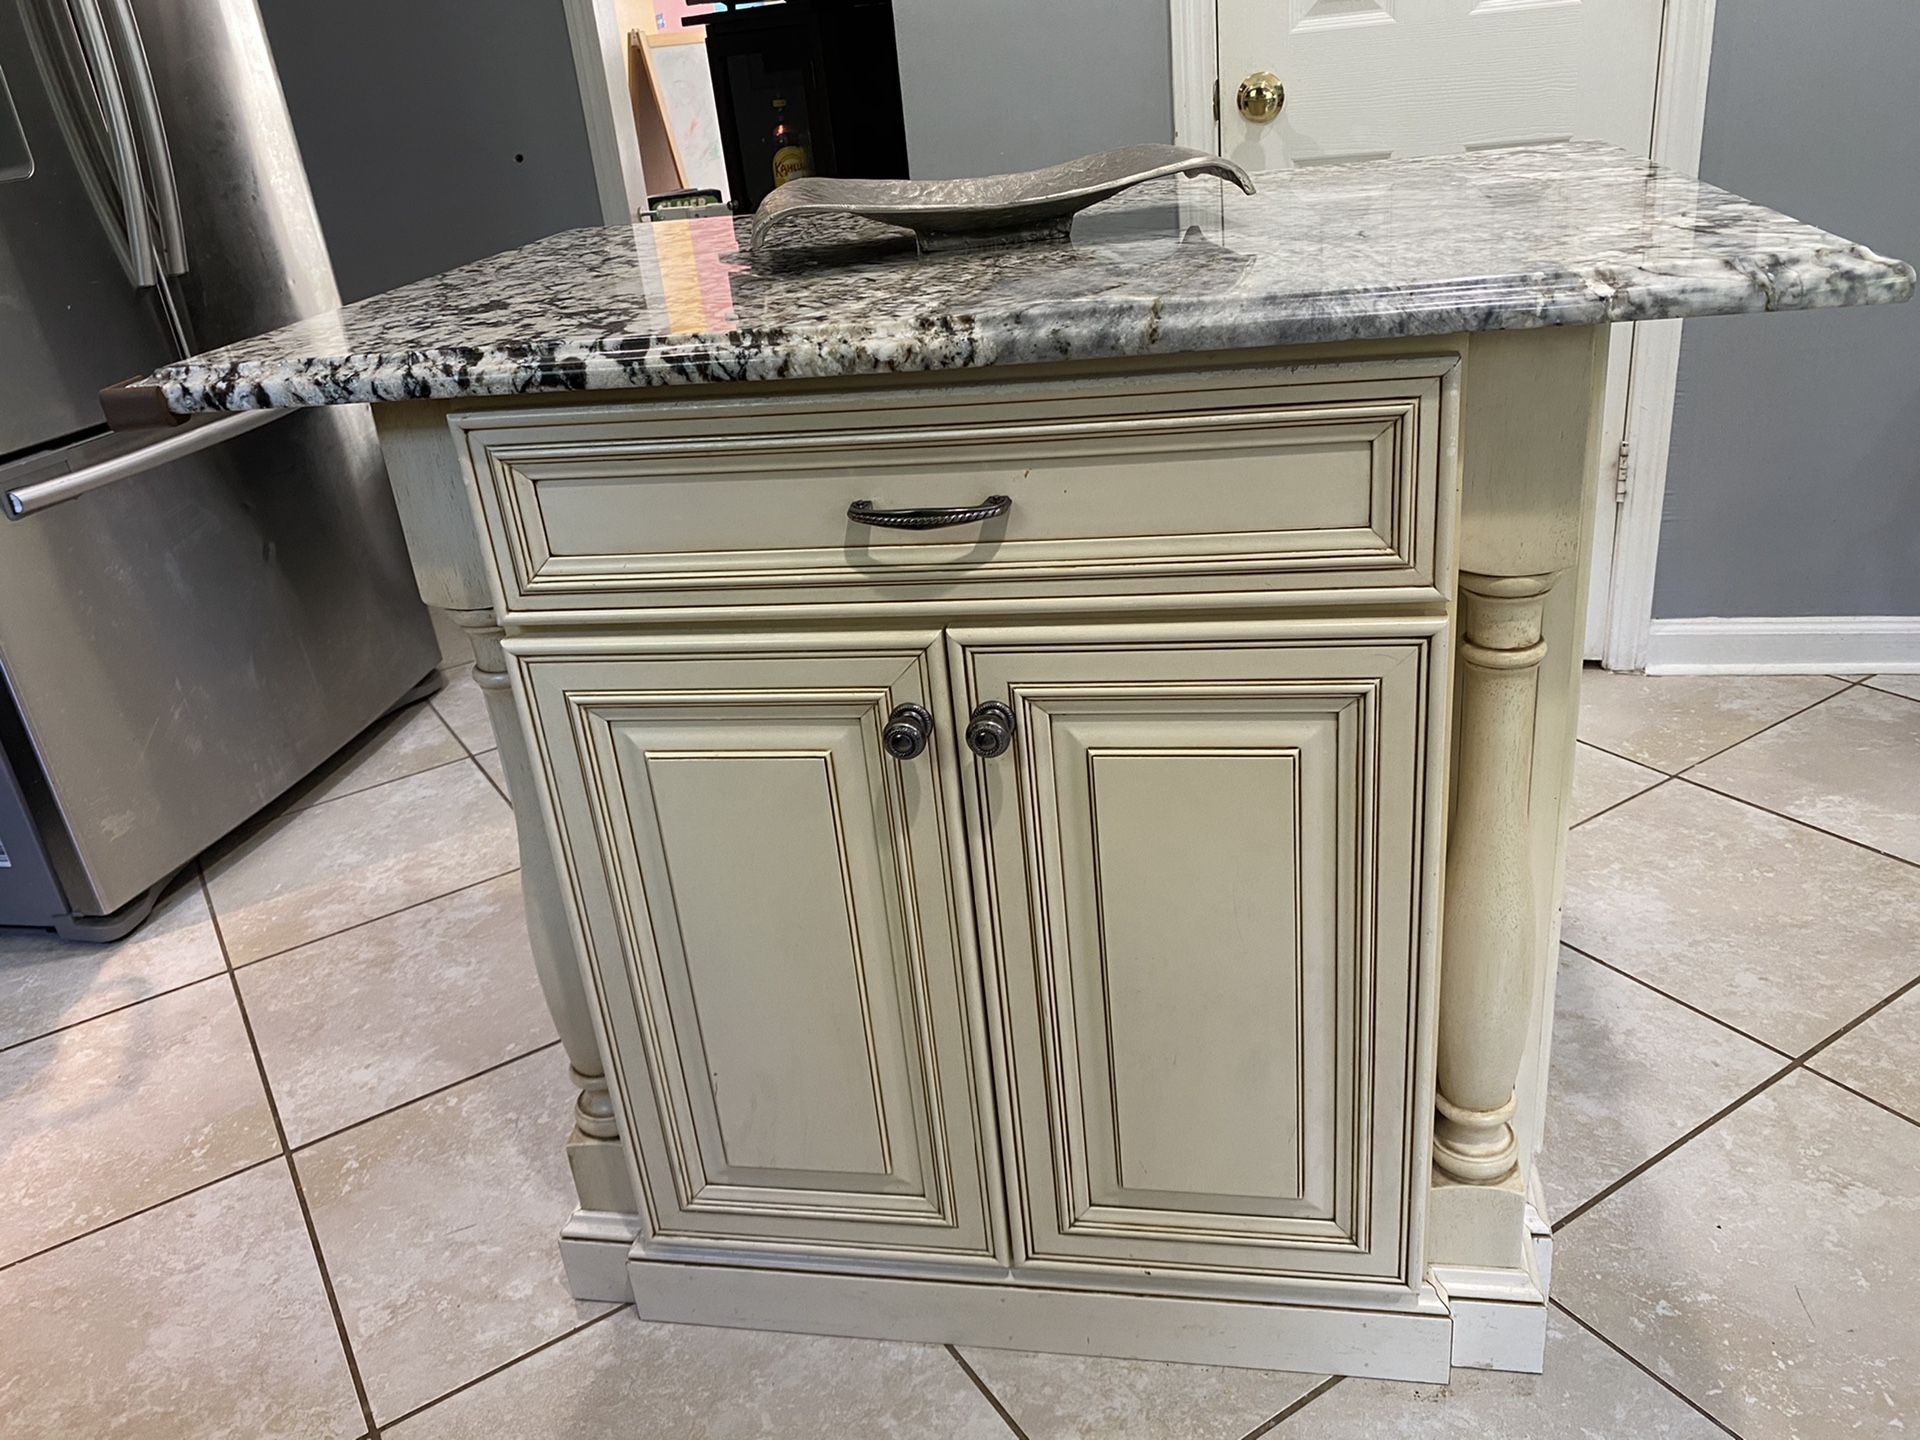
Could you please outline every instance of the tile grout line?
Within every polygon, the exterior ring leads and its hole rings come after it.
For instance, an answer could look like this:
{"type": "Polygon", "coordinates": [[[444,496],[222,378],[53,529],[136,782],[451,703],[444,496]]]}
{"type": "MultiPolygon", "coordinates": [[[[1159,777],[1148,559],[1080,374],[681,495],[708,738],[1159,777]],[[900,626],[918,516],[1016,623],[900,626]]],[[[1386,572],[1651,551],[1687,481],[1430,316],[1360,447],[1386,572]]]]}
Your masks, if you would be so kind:
{"type": "MultiPolygon", "coordinates": [[[[0,1054],[43,1040],[101,1019],[120,1014],[156,999],[178,994],[194,987],[234,974],[240,969],[287,957],[307,947],[366,926],[378,923],[407,912],[519,872],[517,865],[511,869],[459,886],[442,894],[409,904],[391,912],[355,923],[257,958],[234,965],[222,939],[218,939],[222,957],[222,968],[203,976],[161,989],[80,1019],[63,1023],[18,1039],[0,1043],[0,1054]]],[[[548,1042],[503,1061],[497,1062],[469,1075],[413,1098],[422,1099],[502,1065],[550,1047],[558,1040],[548,1042]]],[[[207,903],[210,927],[214,929],[218,938],[218,921],[213,905],[210,889],[205,883],[203,871],[195,882],[207,903]]],[[[294,1149],[303,1148],[340,1131],[336,1130],[302,1143],[294,1149]]],[[[400,1106],[393,1106],[376,1114],[389,1113],[400,1106]]],[[[357,1125],[378,1115],[351,1123],[357,1125]]],[[[340,1129],[352,1128],[350,1124],[340,1129]]],[[[187,1195],[193,1191],[180,1192],[187,1195]]],[[[400,1104],[413,1103],[409,1101],[400,1104]]]]}
{"type": "Polygon", "coordinates": [[[950,1343],[942,1346],[996,1413],[1017,1440],[1029,1440],[1028,1436],[1004,1405],[955,1346],[950,1343]]]}
{"type": "Polygon", "coordinates": [[[300,1154],[378,1120],[391,1116],[400,1111],[442,1095],[461,1086],[559,1046],[562,1042],[556,1038],[533,1048],[491,1063],[473,1072],[321,1134],[289,1146],[289,1154],[300,1154]]]}
{"type": "Polygon", "coordinates": [[[97,1235],[179,1200],[190,1197],[213,1186],[284,1158],[277,1152],[247,1163],[220,1175],[202,1181],[184,1190],[153,1201],[137,1209],[103,1222],[84,1231],[27,1254],[0,1263],[0,1272],[25,1264],[73,1244],[97,1235]]]}
{"type": "Polygon", "coordinates": [[[1568,825],[1568,833],[1603,817],[1671,783],[1675,777],[1662,773],[1660,779],[1643,789],[1583,818],[1568,825]]]}
{"type": "Polygon", "coordinates": [[[1280,1425],[1337,1386],[1345,1376],[1330,1376],[1318,1383],[1305,1394],[1286,1405],[1280,1411],[1245,1434],[1240,1440],[1259,1440],[1273,1431],[1280,1425]]]}
{"type": "Polygon", "coordinates": [[[1819,835],[1834,839],[1911,868],[1920,869],[1920,862],[1882,849],[1867,842],[1815,824],[1799,817],[1773,809],[1758,802],[1685,775],[1678,775],[1673,778],[1708,793],[1730,800],[1819,835]]]}
{"type": "MultiPolygon", "coordinates": [[[[502,785],[495,781],[493,776],[482,763],[478,754],[470,754],[469,758],[485,780],[511,809],[512,801],[510,796],[502,785]]],[[[497,753],[497,749],[481,753],[497,753]]]]}
{"type": "MultiPolygon", "coordinates": [[[[498,749],[497,743],[483,751],[477,751],[458,733],[433,701],[435,697],[429,697],[427,702],[441,723],[480,770],[481,774],[511,808],[512,800],[505,787],[494,781],[493,777],[480,762],[480,756],[485,753],[495,753],[498,749]]],[[[472,679],[473,672],[471,668],[465,678],[479,688],[477,682],[472,679]]],[[[436,694],[444,694],[448,686],[436,694]]],[[[450,678],[449,686],[454,683],[450,678]]],[[[489,725],[491,718],[489,711],[489,725]]]]}
{"type": "Polygon", "coordinates": [[[1665,778],[1671,778],[1674,773],[1645,761],[1609,748],[1595,741],[1576,734],[1576,745],[1584,745],[1610,757],[1654,772],[1665,778]]]}
{"type": "Polygon", "coordinates": [[[101,1019],[125,1012],[153,1000],[180,993],[186,990],[221,978],[228,972],[224,966],[204,976],[162,989],[81,1019],[67,1022],[26,1037],[0,1044],[0,1054],[43,1040],[101,1019]]]}
{"type": "Polygon", "coordinates": [[[1808,1064],[1823,1052],[1863,1024],[1891,1006],[1920,984],[1920,974],[1898,986],[1890,993],[1860,1013],[1800,1055],[1798,1059],[1801,1064],[1808,1064]]]}
{"type": "Polygon", "coordinates": [[[1736,1440],[1744,1440],[1740,1433],[1714,1415],[1676,1385],[1660,1375],[1555,1297],[1548,1302],[1635,1368],[1639,1370],[1727,1435],[1736,1440]]]}
{"type": "Polygon", "coordinates": [[[1802,1058],[1748,1032],[1705,1009],[1667,991],[1639,975],[1563,939],[1559,943],[1566,949],[1713,1023],[1785,1060],[1790,1061],[1802,1058]]]}
{"type": "MultiPolygon", "coordinates": [[[[285,1155],[301,1154],[333,1139],[506,1067],[560,1046],[558,1038],[488,1065],[472,1073],[297,1144],[289,1143],[285,1155]]],[[[13,1259],[0,1261],[1,1272],[97,1234],[281,1158],[283,1153],[270,1154],[161,1198],[74,1235],[13,1259]]],[[[178,988],[178,990],[226,977],[220,973],[178,988]]]]}
{"type": "MultiPolygon", "coordinates": [[[[100,1232],[281,1158],[281,1154],[298,1154],[351,1131],[523,1060],[561,1045],[557,1038],[484,1066],[475,1071],[296,1144],[287,1141],[284,1152],[263,1157],[159,1199],[48,1246],[0,1263],[1,1272],[100,1232]]],[[[0,1047],[2,1053],[124,1011],[153,1000],[220,979],[237,977],[237,971],[225,969],[217,972],[62,1027],[0,1047]]],[[[249,1016],[242,1019],[252,1040],[249,1016]]],[[[270,1086],[262,1066],[263,1086],[270,1086]]]]}
{"type": "MultiPolygon", "coordinates": [[[[451,724],[435,702],[448,693],[451,686],[457,682],[455,678],[450,676],[444,686],[432,696],[427,697],[425,703],[446,732],[470,759],[475,753],[460,734],[451,724]]],[[[479,688],[472,680],[470,671],[463,679],[479,688]]]]}
{"type": "MultiPolygon", "coordinates": [[[[1796,1056],[1791,1056],[1787,1065],[1595,1193],[1552,1224],[1549,1232],[1557,1237],[1561,1230],[1767,1090],[1797,1071],[1804,1070],[1906,1121],[1920,1125],[1901,1112],[1853,1089],[1812,1067],[1810,1063],[1819,1054],[1920,985],[1920,976],[1915,976],[1796,1056]]],[[[1773,1047],[1767,1046],[1775,1055],[1786,1055],[1773,1047]]]]}
{"type": "Polygon", "coordinates": [[[272,817],[277,820],[308,813],[326,805],[371,794],[380,789],[454,766],[474,757],[462,744],[462,754],[403,774],[372,782],[359,788],[290,806],[272,817]]]}
{"type": "Polygon", "coordinates": [[[633,1302],[629,1301],[594,1316],[477,1375],[385,1422],[388,1427],[395,1428],[427,1411],[544,1352],[615,1316],[633,1310],[633,1302]]]}
{"type": "MultiPolygon", "coordinates": [[[[1787,714],[1744,737],[1676,770],[1668,773],[1677,778],[1789,722],[1802,716],[1835,698],[1848,692],[1863,682],[1842,682],[1841,688],[1787,714]]],[[[1826,676],[1831,680],[1838,677],[1826,676]]]]}
{"type": "Polygon", "coordinates": [[[1870,1104],[1896,1118],[1920,1128],[1920,1119],[1908,1114],[1892,1105],[1860,1090],[1809,1063],[1802,1067],[1810,1074],[1863,1101],[1870,1104]]]}
{"type": "MultiPolygon", "coordinates": [[[[1664,767],[1609,748],[1576,733],[1576,744],[1583,744],[1612,757],[1659,773],[1667,780],[1679,778],[1691,770],[1733,750],[1762,734],[1819,706],[1866,682],[1862,681],[1843,682],[1840,689],[1793,711],[1741,738],[1677,769],[1669,770],[1664,767]]],[[[1823,676],[1828,679],[1840,679],[1835,676],[1823,676]]],[[[1647,789],[1658,788],[1657,784],[1647,789]]]]}
{"type": "MultiPolygon", "coordinates": [[[[461,749],[462,755],[408,773],[373,782],[361,788],[299,804],[290,803],[293,798],[289,793],[278,797],[232,832],[220,838],[196,859],[203,863],[207,854],[226,845],[238,830],[248,830],[257,820],[262,830],[268,825],[316,809],[326,804],[371,793],[381,788],[459,764],[463,760],[478,761],[479,754],[488,752],[475,752],[457,733],[433,704],[433,695],[412,703],[430,711],[445,731],[461,749]]],[[[352,746],[381,722],[376,722],[339,752],[322,762],[323,766],[352,746]]],[[[492,788],[511,804],[510,800],[481,766],[482,774],[492,788]]],[[[400,715],[405,711],[396,711],[384,719],[400,715]]],[[[311,774],[302,780],[312,778],[311,774]]]]}
{"type": "MultiPolygon", "coordinates": [[[[296,1163],[288,1145],[286,1131],[257,1042],[238,979],[229,957],[228,977],[270,1115],[306,1232],[348,1373],[365,1423],[364,1440],[380,1440],[381,1434],[338,1299],[296,1163]]],[[[214,910],[204,868],[197,866],[201,888],[211,916],[214,910]]],[[[215,934],[224,955],[227,947],[216,914],[213,919],[215,934]]]]}
{"type": "Polygon", "coordinates": [[[1772,1074],[1606,1185],[1553,1222],[1549,1232],[1556,1237],[1566,1228],[1661,1162],[1675,1153],[1753,1099],[1802,1067],[1799,1060],[1791,1059],[1772,1074]]]}
{"type": "MultiPolygon", "coordinates": [[[[458,885],[449,890],[399,907],[391,911],[343,926],[336,930],[317,935],[293,945],[235,964],[228,958],[229,968],[235,971],[287,956],[309,946],[389,919],[519,872],[521,868],[517,863],[506,870],[458,885]]],[[[214,911],[210,887],[207,891],[209,911],[214,911]]]]}
{"type": "Polygon", "coordinates": [[[1915,703],[1920,703],[1920,697],[1905,694],[1904,692],[1888,690],[1872,685],[1871,681],[1879,676],[1874,676],[1856,683],[1858,688],[1871,689],[1875,694],[1885,695],[1915,703]]]}
{"type": "Polygon", "coordinates": [[[1920,863],[1877,847],[1869,843],[1820,826],[1692,777],[1692,772],[1782,725],[1799,718],[1837,698],[1859,688],[1873,688],[1864,680],[1843,683],[1842,688],[1763,727],[1759,730],[1670,774],[1668,778],[1680,780],[1708,792],[1732,800],[1814,832],[1834,838],[1903,864],[1920,868],[1920,863]]]}

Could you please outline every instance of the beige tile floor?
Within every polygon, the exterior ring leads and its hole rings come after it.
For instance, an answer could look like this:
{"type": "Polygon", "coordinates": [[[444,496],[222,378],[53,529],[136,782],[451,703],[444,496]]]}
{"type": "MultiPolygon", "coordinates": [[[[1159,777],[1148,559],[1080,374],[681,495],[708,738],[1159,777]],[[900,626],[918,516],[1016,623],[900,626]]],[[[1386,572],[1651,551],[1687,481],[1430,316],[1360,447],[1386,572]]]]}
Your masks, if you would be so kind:
{"type": "Polygon", "coordinates": [[[301,794],[190,875],[137,937],[106,950],[0,935],[0,1435],[14,1436],[522,1438],[1024,1437],[1028,1440],[1244,1440],[1248,1437],[1814,1437],[1892,1434],[1920,1422],[1920,685],[1902,677],[1649,679],[1588,675],[1542,1179],[1557,1219],[1555,1301],[1543,1378],[1463,1373],[1451,1388],[660,1326],[566,1295],[552,1238],[571,1201],[561,1141],[569,1089],[520,930],[512,827],[478,694],[458,670],[446,692],[373,731],[301,794]]]}

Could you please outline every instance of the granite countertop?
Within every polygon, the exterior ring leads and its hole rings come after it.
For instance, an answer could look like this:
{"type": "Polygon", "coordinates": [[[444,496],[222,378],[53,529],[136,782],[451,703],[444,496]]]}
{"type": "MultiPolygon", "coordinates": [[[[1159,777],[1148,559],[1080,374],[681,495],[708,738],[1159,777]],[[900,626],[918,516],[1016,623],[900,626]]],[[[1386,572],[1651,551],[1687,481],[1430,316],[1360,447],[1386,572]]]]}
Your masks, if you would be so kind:
{"type": "Polygon", "coordinates": [[[428,398],[900,372],[1303,343],[1899,302],[1913,294],[1913,267],[1600,143],[1568,144],[1263,173],[1251,198],[1215,179],[1152,181],[1078,217],[1071,242],[918,256],[905,232],[854,220],[801,226],[766,254],[745,255],[747,216],[570,231],[163,369],[142,383],[162,387],[167,408],[184,413],[428,398]]]}

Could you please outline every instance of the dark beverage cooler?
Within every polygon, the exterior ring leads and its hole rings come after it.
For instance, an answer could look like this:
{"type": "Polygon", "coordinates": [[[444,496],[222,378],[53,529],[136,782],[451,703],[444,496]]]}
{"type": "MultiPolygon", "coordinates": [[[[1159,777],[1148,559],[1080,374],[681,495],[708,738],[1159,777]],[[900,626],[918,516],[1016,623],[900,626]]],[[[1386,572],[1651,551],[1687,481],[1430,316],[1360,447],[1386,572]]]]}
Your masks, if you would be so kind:
{"type": "Polygon", "coordinates": [[[740,211],[754,209],[779,183],[808,174],[860,178],[906,178],[907,152],[891,0],[788,0],[782,4],[760,6],[714,15],[706,20],[707,47],[731,195],[740,211]]]}

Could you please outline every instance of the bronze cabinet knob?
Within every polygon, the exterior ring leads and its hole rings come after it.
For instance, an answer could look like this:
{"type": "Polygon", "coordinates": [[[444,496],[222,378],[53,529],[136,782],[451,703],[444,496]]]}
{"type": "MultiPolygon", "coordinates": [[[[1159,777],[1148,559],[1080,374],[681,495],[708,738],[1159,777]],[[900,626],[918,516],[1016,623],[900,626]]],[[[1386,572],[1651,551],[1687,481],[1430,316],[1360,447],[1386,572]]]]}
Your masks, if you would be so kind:
{"type": "Polygon", "coordinates": [[[929,710],[911,702],[897,705],[890,714],[882,733],[883,743],[889,754],[902,761],[914,759],[925,750],[932,732],[933,720],[929,710]]]}
{"type": "Polygon", "coordinates": [[[975,754],[985,758],[993,758],[1005,753],[1011,746],[1014,735],[1014,716],[1008,706],[998,701],[986,701],[977,706],[972,713],[965,731],[966,743],[975,754]]]}

